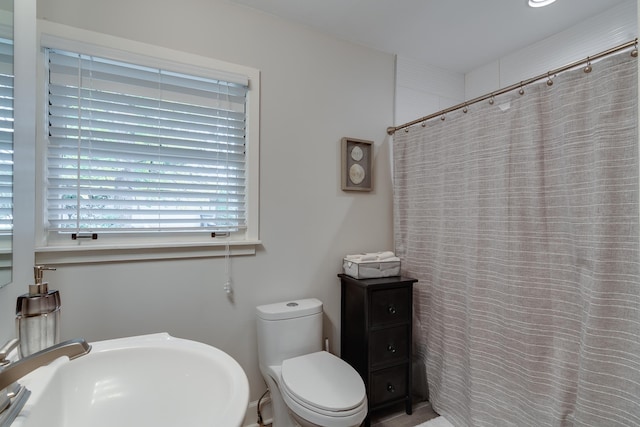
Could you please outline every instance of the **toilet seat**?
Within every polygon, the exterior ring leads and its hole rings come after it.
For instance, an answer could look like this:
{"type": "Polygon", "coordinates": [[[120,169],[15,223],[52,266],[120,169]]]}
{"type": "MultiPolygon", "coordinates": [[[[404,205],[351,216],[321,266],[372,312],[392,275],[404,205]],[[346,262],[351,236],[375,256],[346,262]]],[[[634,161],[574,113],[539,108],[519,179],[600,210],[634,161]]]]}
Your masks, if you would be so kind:
{"type": "Polygon", "coordinates": [[[341,359],[325,351],[321,351],[284,360],[281,369],[281,388],[284,393],[298,404],[313,412],[333,417],[343,417],[353,415],[361,411],[366,405],[366,394],[363,381],[359,375],[351,366],[341,359]]]}

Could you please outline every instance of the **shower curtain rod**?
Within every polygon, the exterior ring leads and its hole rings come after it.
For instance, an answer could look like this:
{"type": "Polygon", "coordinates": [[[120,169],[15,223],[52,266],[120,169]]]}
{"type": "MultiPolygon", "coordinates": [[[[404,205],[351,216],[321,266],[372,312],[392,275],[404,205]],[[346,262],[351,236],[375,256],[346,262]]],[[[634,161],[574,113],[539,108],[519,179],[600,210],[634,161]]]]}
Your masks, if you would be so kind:
{"type": "Polygon", "coordinates": [[[635,39],[617,46],[580,60],[520,82],[462,103],[398,126],[392,126],[387,128],[387,133],[392,136],[397,130],[404,129],[422,122],[424,127],[426,121],[439,116],[444,120],[444,115],[448,113],[482,101],[517,89],[521,89],[525,86],[545,78],[551,81],[551,76],[587,63],[585,68],[585,72],[591,72],[590,62],[633,46],[637,47],[630,54],[636,58],[638,54],[637,46],[638,38],[635,39]]]}

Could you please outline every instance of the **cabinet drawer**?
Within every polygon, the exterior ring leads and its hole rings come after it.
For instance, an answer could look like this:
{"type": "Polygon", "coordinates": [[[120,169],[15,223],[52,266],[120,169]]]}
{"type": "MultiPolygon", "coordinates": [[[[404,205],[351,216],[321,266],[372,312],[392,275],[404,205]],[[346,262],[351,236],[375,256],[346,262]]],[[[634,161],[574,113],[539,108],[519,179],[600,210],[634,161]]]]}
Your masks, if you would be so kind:
{"type": "Polygon", "coordinates": [[[370,406],[373,406],[397,399],[405,398],[407,395],[407,364],[377,371],[371,374],[370,395],[370,406]]]}
{"type": "Polygon", "coordinates": [[[372,366],[388,363],[399,362],[407,359],[408,355],[409,341],[409,329],[407,325],[400,325],[402,326],[391,327],[377,330],[370,333],[370,358],[372,366]]]}
{"type": "Polygon", "coordinates": [[[387,323],[410,321],[411,305],[410,306],[412,288],[408,287],[402,287],[404,288],[377,290],[371,292],[371,326],[376,326],[383,325],[387,323]]]}

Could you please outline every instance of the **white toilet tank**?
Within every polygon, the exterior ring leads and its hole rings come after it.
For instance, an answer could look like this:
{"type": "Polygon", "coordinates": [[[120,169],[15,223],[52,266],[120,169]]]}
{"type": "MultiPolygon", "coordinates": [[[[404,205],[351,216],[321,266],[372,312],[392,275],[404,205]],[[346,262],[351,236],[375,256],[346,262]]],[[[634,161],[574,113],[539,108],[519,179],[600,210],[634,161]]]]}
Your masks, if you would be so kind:
{"type": "Polygon", "coordinates": [[[322,350],[322,301],[313,298],[263,305],[256,307],[257,317],[257,333],[259,362],[261,368],[268,366],[281,365],[282,361],[290,358],[315,352],[322,350]]]}

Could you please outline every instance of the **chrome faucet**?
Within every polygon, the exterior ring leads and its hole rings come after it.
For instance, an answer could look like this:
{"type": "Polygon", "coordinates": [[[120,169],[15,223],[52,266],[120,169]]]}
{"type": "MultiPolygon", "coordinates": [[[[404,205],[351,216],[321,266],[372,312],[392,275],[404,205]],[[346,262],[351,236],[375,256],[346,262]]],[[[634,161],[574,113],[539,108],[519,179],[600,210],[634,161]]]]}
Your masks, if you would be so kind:
{"type": "Polygon", "coordinates": [[[0,390],[5,388],[39,367],[46,365],[63,356],[67,356],[71,360],[89,353],[92,347],[83,339],[79,338],[60,343],[47,348],[10,364],[0,370],[0,390]]]}
{"type": "Polygon", "coordinates": [[[71,360],[90,353],[91,347],[84,339],[73,339],[52,346],[14,362],[9,362],[7,358],[10,351],[17,346],[18,340],[10,340],[0,353],[0,427],[10,424],[17,415],[28,398],[30,393],[26,388],[17,384],[18,380],[38,368],[46,365],[63,356],[67,356],[71,360]]]}

